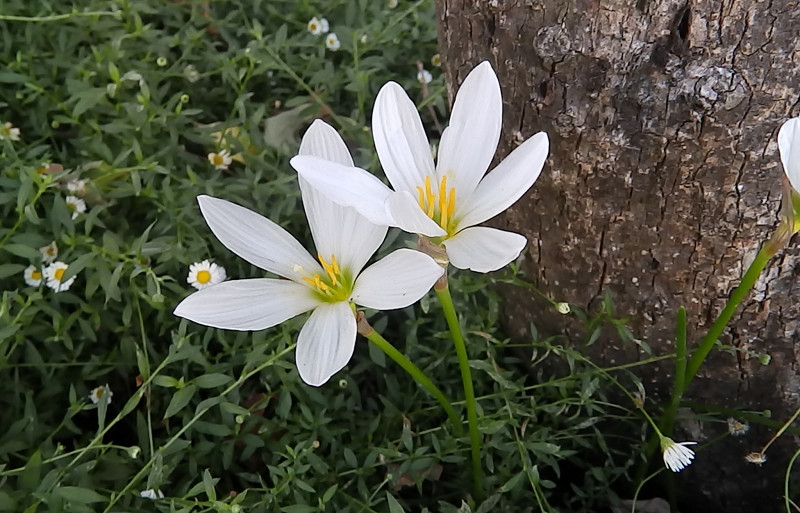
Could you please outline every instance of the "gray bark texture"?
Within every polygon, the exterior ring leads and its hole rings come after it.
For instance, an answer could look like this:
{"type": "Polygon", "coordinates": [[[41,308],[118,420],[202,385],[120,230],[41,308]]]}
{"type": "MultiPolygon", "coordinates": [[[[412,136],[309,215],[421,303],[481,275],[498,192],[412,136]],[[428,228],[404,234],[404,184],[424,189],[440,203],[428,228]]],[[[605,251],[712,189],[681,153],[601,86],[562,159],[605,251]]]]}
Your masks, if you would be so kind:
{"type": "MultiPolygon", "coordinates": [[[[551,151],[547,166],[530,192],[494,224],[525,234],[529,242],[522,269],[536,286],[551,297],[595,312],[606,292],[613,298],[617,317],[630,317],[629,328],[657,354],[673,353],[676,310],[683,304],[688,312],[690,349],[702,338],[763,243],[779,223],[782,172],[776,140],[778,128],[787,118],[800,114],[800,7],[797,1],[721,0],[437,0],[440,48],[450,97],[473,66],[488,58],[500,78],[504,101],[503,134],[497,160],[538,130],[550,134],[551,151]]],[[[796,238],[771,262],[721,338],[730,350],[714,350],[688,391],[688,399],[708,406],[771,412],[773,419],[784,422],[800,404],[797,349],[800,254],[796,238]],[[772,358],[767,366],[758,357],[765,354],[772,358]]],[[[787,462],[797,444],[788,434],[772,447],[762,468],[745,462],[744,455],[761,448],[776,430],[754,425],[745,437],[727,437],[700,451],[696,463],[676,477],[688,505],[682,511],[779,511],[787,462]]],[[[531,321],[545,334],[566,334],[571,341],[586,340],[578,321],[561,315],[523,289],[503,289],[506,326],[512,339],[528,340],[531,321]]],[[[645,356],[635,344],[623,344],[609,334],[588,348],[594,361],[603,365],[636,361],[645,356]]],[[[672,386],[672,361],[638,369],[650,398],[664,399],[672,386]]],[[[676,437],[709,442],[727,431],[724,422],[679,423],[676,437]]]]}

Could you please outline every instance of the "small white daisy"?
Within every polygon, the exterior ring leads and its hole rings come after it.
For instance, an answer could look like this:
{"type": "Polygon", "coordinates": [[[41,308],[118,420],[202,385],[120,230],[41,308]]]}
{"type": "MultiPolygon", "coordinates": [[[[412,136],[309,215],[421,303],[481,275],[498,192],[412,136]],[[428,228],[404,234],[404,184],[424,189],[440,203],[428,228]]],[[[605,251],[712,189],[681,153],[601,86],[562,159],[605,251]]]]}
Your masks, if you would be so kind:
{"type": "Polygon", "coordinates": [[[307,26],[308,31],[313,35],[318,36],[327,33],[329,30],[329,25],[328,21],[324,18],[320,19],[314,16],[312,19],[308,21],[307,26]]]}
{"type": "Polygon", "coordinates": [[[148,489],[140,492],[140,497],[153,500],[157,499],[161,499],[165,497],[162,491],[158,489],[148,489]]]}
{"type": "Polygon", "coordinates": [[[431,73],[427,70],[423,69],[417,73],[417,79],[420,83],[427,84],[431,82],[433,78],[431,73]]]}
{"type": "Polygon", "coordinates": [[[18,141],[20,138],[20,129],[16,128],[9,122],[4,122],[0,127],[0,140],[4,140],[7,139],[11,141],[18,141]]]}
{"type": "Polygon", "coordinates": [[[58,247],[55,241],[54,241],[49,244],[38,249],[42,254],[43,262],[48,263],[53,261],[57,258],[58,254],[58,247]]]}
{"type": "Polygon", "coordinates": [[[73,276],[64,282],[62,279],[68,267],[68,265],[63,262],[57,261],[51,264],[44,269],[44,276],[47,281],[47,286],[57,292],[67,291],[71,287],[77,276],[73,276]]]}
{"type": "Polygon", "coordinates": [[[228,169],[228,166],[232,163],[232,159],[230,155],[230,151],[226,150],[223,150],[218,153],[212,152],[208,154],[208,159],[211,164],[217,169],[224,170],[228,169]]]}
{"type": "Polygon", "coordinates": [[[665,437],[661,437],[661,445],[665,467],[674,472],[678,472],[691,464],[696,453],[687,447],[689,445],[696,445],[697,442],[686,442],[676,443],[671,438],[665,437]]]}
{"type": "Polygon", "coordinates": [[[432,55],[431,62],[431,64],[435,67],[441,67],[441,57],[439,53],[432,55]]]}
{"type": "Polygon", "coordinates": [[[225,268],[209,261],[208,259],[198,263],[193,263],[190,267],[190,271],[187,280],[189,284],[199,290],[221,283],[227,278],[225,268]]]}
{"type": "Polygon", "coordinates": [[[65,201],[67,205],[72,212],[72,219],[75,220],[78,216],[78,215],[86,212],[86,204],[84,200],[75,196],[70,195],[65,198],[65,201]]]}
{"type": "Polygon", "coordinates": [[[41,271],[34,265],[30,265],[25,269],[23,273],[24,279],[27,285],[32,286],[39,286],[42,282],[43,276],[41,271]]]}
{"type": "Polygon", "coordinates": [[[88,396],[92,403],[96,405],[102,400],[106,401],[106,404],[110,404],[113,393],[109,387],[107,383],[106,385],[98,387],[92,390],[88,396]]]}
{"type": "Polygon", "coordinates": [[[89,180],[83,179],[75,179],[69,180],[66,184],[66,188],[70,193],[81,196],[86,193],[86,186],[89,180]]]}
{"type": "Polygon", "coordinates": [[[326,38],[325,43],[326,47],[332,51],[336,51],[340,48],[341,44],[338,37],[335,33],[330,33],[326,38]]]}

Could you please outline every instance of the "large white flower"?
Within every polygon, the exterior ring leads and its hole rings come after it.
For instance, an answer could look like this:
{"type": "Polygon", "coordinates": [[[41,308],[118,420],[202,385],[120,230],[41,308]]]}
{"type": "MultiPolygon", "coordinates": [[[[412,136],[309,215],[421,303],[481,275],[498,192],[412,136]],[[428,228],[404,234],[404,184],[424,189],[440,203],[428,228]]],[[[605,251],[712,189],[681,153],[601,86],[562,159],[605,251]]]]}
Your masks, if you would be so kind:
{"type": "Polygon", "coordinates": [[[778,134],[778,145],[782,163],[787,176],[793,189],[800,194],[800,118],[796,117],[785,122],[781,127],[778,134]]]}
{"type": "MultiPolygon", "coordinates": [[[[345,366],[353,354],[356,337],[356,321],[351,303],[380,310],[406,307],[420,299],[444,272],[428,255],[408,249],[400,249],[364,269],[367,262],[384,240],[388,228],[370,223],[353,209],[333,203],[300,178],[302,200],[319,259],[312,257],[295,238],[275,223],[250,210],[227,201],[207,196],[197,197],[202,213],[211,230],[226,247],[250,263],[287,279],[252,279],[228,281],[194,293],[179,304],[174,314],[205,325],[219,328],[246,331],[266,329],[307,311],[313,311],[298,336],[296,360],[300,376],[309,385],[320,386],[345,366]]],[[[300,154],[313,155],[349,166],[353,163],[346,146],[335,130],[321,121],[315,121],[301,142],[300,154]]]]}
{"type": "Polygon", "coordinates": [[[502,122],[502,102],[499,82],[489,62],[482,62],[467,76],[457,95],[449,125],[442,135],[435,166],[421,120],[414,104],[398,84],[389,81],[379,92],[373,114],[373,136],[380,161],[393,190],[387,187],[376,177],[361,169],[322,161],[311,156],[299,155],[290,161],[299,174],[337,203],[354,207],[373,222],[397,227],[432,238],[433,242],[443,244],[451,263],[458,268],[487,272],[501,268],[517,257],[527,242],[522,235],[485,227],[474,226],[499,214],[516,202],[538,178],[548,154],[549,143],[546,133],[538,133],[518,147],[491,172],[484,176],[493,158],[499,139],[502,122]]]}

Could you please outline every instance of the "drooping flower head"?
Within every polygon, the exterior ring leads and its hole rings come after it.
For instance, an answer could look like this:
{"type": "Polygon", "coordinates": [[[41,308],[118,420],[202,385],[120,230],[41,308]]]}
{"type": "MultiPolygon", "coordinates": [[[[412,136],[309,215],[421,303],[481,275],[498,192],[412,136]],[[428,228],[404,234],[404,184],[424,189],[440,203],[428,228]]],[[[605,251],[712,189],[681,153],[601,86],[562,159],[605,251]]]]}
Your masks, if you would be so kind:
{"type": "Polygon", "coordinates": [[[290,162],[300,175],[337,203],[353,207],[373,222],[393,226],[431,238],[432,243],[444,245],[450,261],[455,267],[483,272],[499,269],[518,257],[527,240],[521,235],[486,227],[475,226],[501,213],[518,200],[538,178],[547,156],[549,143],[546,133],[538,133],[520,145],[490,173],[485,174],[493,158],[499,139],[502,121],[502,101],[498,79],[488,62],[482,62],[467,76],[456,97],[449,125],[443,134],[438,149],[438,159],[435,165],[417,108],[398,84],[390,82],[383,86],[377,97],[373,114],[373,135],[380,162],[393,190],[362,169],[322,161],[314,157],[298,155],[290,162]]]}
{"type": "Polygon", "coordinates": [[[670,438],[661,436],[661,447],[666,468],[674,472],[678,472],[691,464],[695,454],[692,450],[686,447],[690,445],[696,445],[696,442],[684,442],[676,443],[670,438]]]}
{"type": "MultiPolygon", "coordinates": [[[[408,249],[399,249],[365,269],[366,264],[384,240],[388,228],[373,224],[352,209],[331,202],[301,177],[299,181],[303,206],[307,216],[317,254],[316,259],[293,237],[281,227],[253,211],[224,200],[207,196],[197,197],[202,213],[211,230],[223,245],[250,263],[285,279],[252,279],[228,281],[193,294],[176,306],[175,314],[201,324],[224,329],[251,331],[269,328],[300,314],[312,311],[298,336],[296,358],[299,375],[309,385],[320,386],[347,364],[353,353],[356,339],[356,319],[351,303],[378,310],[403,308],[420,299],[444,272],[428,255],[408,249]]],[[[334,129],[320,121],[315,121],[306,133],[301,143],[300,154],[313,155],[349,166],[353,163],[346,146],[334,129]]]]}

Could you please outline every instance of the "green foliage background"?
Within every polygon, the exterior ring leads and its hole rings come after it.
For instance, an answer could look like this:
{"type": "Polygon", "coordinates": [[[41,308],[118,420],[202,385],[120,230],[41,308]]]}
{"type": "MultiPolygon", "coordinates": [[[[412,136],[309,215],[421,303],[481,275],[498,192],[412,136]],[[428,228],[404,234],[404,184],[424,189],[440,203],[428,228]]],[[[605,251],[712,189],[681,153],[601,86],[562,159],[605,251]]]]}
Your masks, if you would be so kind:
{"type": "MultiPolygon", "coordinates": [[[[352,148],[357,165],[379,172],[368,127],[372,100],[383,82],[397,80],[417,102],[433,139],[437,134],[428,104],[444,120],[448,113],[440,71],[430,65],[437,46],[432,2],[345,1],[49,1],[5,0],[0,11],[0,120],[21,129],[21,141],[0,141],[0,434],[0,511],[392,511],[557,511],[586,511],[616,501],[613,484],[626,477],[644,428],[627,410],[604,399],[601,375],[574,353],[532,336],[529,345],[511,346],[498,331],[498,299],[488,287],[497,278],[456,273],[451,285],[468,337],[480,408],[489,498],[481,504],[469,495],[468,442],[454,436],[437,404],[407,376],[361,338],[348,368],[319,390],[302,384],[294,367],[293,346],[302,318],[256,334],[212,330],[173,317],[172,308],[193,290],[185,283],[189,264],[208,258],[224,266],[232,279],[264,275],[223,248],[208,230],[195,203],[199,193],[222,197],[262,213],[311,245],[289,161],[307,124],[321,116],[337,128],[352,148]],[[21,271],[30,264],[41,265],[40,247],[53,241],[76,281],[67,293],[25,285],[21,271]],[[67,180],[88,178],[87,213],[72,220],[65,202],[67,180]],[[335,53],[305,28],[312,16],[326,17],[343,45],[335,53]],[[224,147],[241,156],[227,171],[213,169],[205,156],[224,147]],[[550,379],[537,366],[546,357],[566,362],[567,376],[550,379]],[[95,406],[87,398],[91,390],[106,383],[114,394],[110,404],[95,406]],[[416,77],[418,60],[434,73],[425,95],[416,77]],[[627,432],[600,432],[608,420],[632,422],[627,432]],[[146,489],[160,490],[166,498],[153,501],[139,496],[146,489]],[[63,171],[39,173],[46,163],[61,164],[63,171]]],[[[413,308],[371,316],[371,321],[451,397],[462,397],[458,368],[438,305],[429,297],[413,308]]],[[[409,243],[406,235],[393,231],[379,254],[409,243]]]]}

